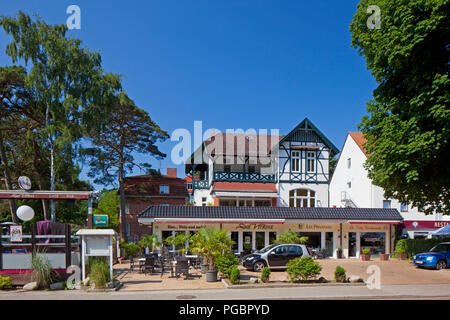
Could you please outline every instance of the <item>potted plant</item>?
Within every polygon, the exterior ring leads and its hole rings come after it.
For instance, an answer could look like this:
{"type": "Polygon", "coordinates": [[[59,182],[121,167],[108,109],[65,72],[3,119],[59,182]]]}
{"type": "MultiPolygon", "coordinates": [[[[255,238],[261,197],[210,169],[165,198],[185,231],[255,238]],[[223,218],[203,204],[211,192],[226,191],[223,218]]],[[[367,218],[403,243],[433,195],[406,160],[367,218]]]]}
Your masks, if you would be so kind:
{"type": "Polygon", "coordinates": [[[406,249],[402,247],[396,249],[397,259],[400,260],[407,260],[407,256],[406,249]]]}
{"type": "Polygon", "coordinates": [[[361,256],[362,261],[369,261],[370,259],[370,251],[367,247],[366,249],[363,249],[361,256]]]}
{"type": "Polygon", "coordinates": [[[340,259],[342,258],[342,248],[338,248],[337,251],[337,258],[340,259]]]}
{"type": "Polygon", "coordinates": [[[155,234],[151,235],[144,235],[139,242],[139,243],[145,251],[145,248],[149,248],[150,252],[152,252],[154,246],[158,246],[161,244],[155,234]]]}
{"type": "Polygon", "coordinates": [[[207,229],[202,228],[197,233],[192,236],[192,245],[193,243],[192,251],[201,255],[205,257],[208,263],[208,269],[206,272],[206,278],[207,282],[217,282],[217,274],[218,272],[215,266],[215,257],[220,254],[224,254],[231,251],[231,246],[233,242],[225,230],[207,229]]]}
{"type": "Polygon", "coordinates": [[[389,254],[380,254],[380,259],[381,261],[385,261],[389,260],[389,254]]]}

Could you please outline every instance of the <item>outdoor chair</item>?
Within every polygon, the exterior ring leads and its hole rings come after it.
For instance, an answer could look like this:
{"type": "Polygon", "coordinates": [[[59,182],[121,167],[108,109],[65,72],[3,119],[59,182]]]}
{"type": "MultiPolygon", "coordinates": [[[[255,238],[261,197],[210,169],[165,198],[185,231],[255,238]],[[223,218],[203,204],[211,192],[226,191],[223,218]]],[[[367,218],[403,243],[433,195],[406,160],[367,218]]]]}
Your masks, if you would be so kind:
{"type": "Polygon", "coordinates": [[[149,272],[152,274],[154,270],[155,260],[156,259],[152,258],[148,257],[149,258],[146,258],[143,266],[142,267],[141,272],[143,272],[145,274],[149,272]]]}
{"type": "Polygon", "coordinates": [[[184,274],[186,278],[187,277],[189,276],[189,265],[188,260],[181,259],[177,261],[175,269],[175,276],[178,277],[179,277],[180,274],[184,274]]]}
{"type": "Polygon", "coordinates": [[[129,257],[130,265],[130,272],[133,272],[136,266],[135,264],[134,257],[129,257]]]}

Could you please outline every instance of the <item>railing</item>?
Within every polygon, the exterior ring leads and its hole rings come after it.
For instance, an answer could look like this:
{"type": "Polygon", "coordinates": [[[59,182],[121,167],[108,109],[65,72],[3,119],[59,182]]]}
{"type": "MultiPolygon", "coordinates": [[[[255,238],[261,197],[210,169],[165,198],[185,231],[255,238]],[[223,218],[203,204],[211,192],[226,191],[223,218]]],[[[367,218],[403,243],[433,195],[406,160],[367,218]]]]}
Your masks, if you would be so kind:
{"type": "Polygon", "coordinates": [[[194,179],[193,184],[194,189],[209,189],[209,184],[208,180],[195,180],[194,179]]]}
{"type": "Polygon", "coordinates": [[[233,172],[215,171],[214,174],[214,181],[244,182],[254,182],[271,183],[275,182],[275,175],[267,174],[263,174],[256,172],[233,172]]]}

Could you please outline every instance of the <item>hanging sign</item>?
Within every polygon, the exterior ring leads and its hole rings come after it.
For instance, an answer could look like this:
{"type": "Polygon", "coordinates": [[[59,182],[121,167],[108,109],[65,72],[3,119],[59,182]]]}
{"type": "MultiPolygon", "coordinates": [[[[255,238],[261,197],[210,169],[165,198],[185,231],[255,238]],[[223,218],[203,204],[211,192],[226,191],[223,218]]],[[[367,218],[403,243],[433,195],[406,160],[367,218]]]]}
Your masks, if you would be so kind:
{"type": "Polygon", "coordinates": [[[18,225],[20,226],[10,226],[10,241],[13,242],[22,242],[22,226],[18,225]]]}
{"type": "Polygon", "coordinates": [[[93,218],[94,226],[107,226],[108,224],[108,216],[106,215],[94,215],[93,218]]]}

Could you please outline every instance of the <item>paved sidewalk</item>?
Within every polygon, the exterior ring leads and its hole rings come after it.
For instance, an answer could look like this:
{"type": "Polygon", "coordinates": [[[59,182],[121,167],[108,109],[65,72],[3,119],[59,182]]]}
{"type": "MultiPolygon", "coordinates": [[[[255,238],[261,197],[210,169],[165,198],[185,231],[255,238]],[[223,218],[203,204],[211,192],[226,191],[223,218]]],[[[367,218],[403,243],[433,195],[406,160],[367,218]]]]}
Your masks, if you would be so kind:
{"type": "Polygon", "coordinates": [[[429,299],[435,297],[450,299],[450,284],[434,284],[430,285],[390,285],[384,286],[379,290],[375,289],[370,291],[366,286],[340,287],[317,287],[254,289],[184,290],[162,291],[119,292],[105,293],[89,293],[78,291],[14,292],[0,292],[0,300],[76,300],[173,300],[180,296],[187,296],[192,295],[194,299],[205,300],[252,300],[275,299],[389,299],[420,298],[429,299]]]}

